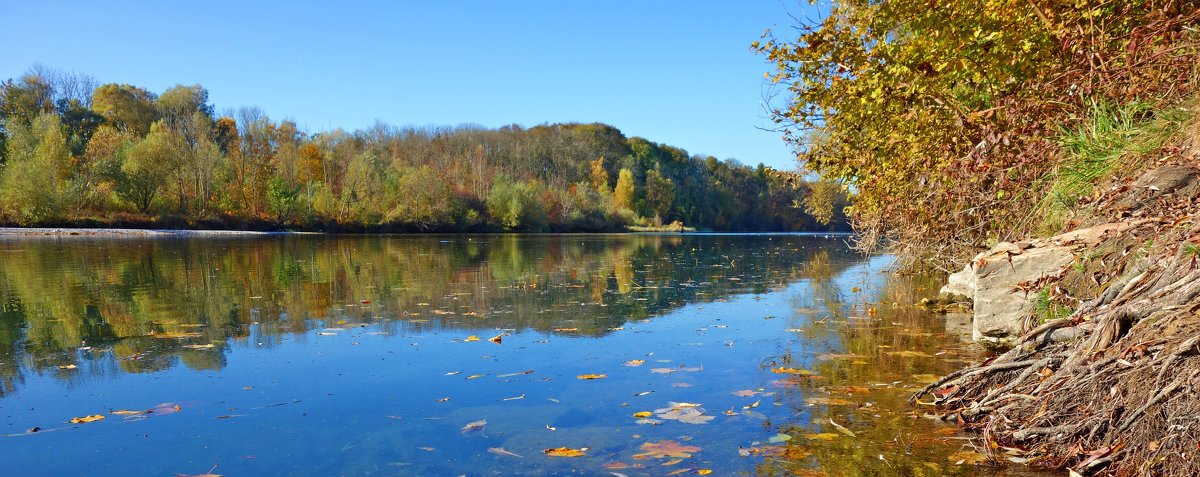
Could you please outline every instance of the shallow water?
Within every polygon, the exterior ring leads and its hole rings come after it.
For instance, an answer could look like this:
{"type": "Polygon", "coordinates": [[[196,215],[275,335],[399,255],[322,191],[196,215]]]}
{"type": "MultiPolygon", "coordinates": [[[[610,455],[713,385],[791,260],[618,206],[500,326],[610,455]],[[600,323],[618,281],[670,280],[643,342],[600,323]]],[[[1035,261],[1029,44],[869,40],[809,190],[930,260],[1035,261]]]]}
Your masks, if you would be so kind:
{"type": "Polygon", "coordinates": [[[915,475],[1018,475],[1018,469],[976,465],[970,439],[906,403],[911,391],[981,355],[964,337],[964,319],[932,315],[910,306],[936,285],[925,279],[887,274],[888,257],[863,257],[850,251],[842,239],[791,235],[512,235],[498,236],[299,237],[152,240],[77,238],[0,241],[0,435],[6,475],[512,475],[915,475]],[[583,451],[580,457],[548,457],[543,450],[564,447],[583,451]],[[104,416],[92,422],[70,423],[84,416],[104,416]]]}

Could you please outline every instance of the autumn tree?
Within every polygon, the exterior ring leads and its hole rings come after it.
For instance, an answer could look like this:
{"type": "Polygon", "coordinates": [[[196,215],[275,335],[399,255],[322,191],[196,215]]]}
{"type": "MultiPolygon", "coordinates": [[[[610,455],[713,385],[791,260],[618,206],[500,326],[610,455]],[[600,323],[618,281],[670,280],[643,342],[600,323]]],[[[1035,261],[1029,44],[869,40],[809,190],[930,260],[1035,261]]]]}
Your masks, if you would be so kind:
{"type": "Polygon", "coordinates": [[[148,134],[151,125],[157,118],[155,103],[155,95],[144,89],[132,85],[111,83],[97,87],[92,95],[91,108],[94,112],[104,118],[106,122],[120,129],[126,130],[139,137],[148,134]]]}
{"type": "Polygon", "coordinates": [[[619,172],[618,179],[614,191],[614,206],[618,209],[632,210],[633,206],[634,189],[633,176],[632,172],[626,168],[622,168],[619,172]]]}

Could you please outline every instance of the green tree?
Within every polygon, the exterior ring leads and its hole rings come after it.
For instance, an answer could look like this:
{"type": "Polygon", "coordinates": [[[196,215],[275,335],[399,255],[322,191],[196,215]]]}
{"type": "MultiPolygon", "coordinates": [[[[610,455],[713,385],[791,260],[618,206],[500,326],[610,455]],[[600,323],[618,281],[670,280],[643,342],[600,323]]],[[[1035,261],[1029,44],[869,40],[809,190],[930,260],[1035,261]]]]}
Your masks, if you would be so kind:
{"type": "Polygon", "coordinates": [[[51,113],[41,113],[27,126],[19,122],[12,125],[11,134],[8,144],[8,161],[4,164],[0,178],[0,201],[7,212],[23,224],[32,224],[56,219],[62,216],[64,185],[70,179],[71,165],[65,137],[58,116],[51,113]]]}
{"type": "Polygon", "coordinates": [[[150,209],[155,199],[163,191],[178,167],[178,159],[171,131],[159,123],[155,123],[146,137],[131,147],[123,156],[115,187],[118,196],[133,205],[138,212],[145,213],[150,209]]]}

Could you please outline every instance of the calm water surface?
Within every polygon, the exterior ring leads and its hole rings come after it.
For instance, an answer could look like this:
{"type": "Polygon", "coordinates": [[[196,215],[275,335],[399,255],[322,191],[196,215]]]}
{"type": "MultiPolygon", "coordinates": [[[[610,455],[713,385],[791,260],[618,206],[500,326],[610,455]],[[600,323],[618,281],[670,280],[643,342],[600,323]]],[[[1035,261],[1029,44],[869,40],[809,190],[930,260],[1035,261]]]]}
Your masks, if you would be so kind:
{"type": "Polygon", "coordinates": [[[791,235],[288,237],[190,240],[41,239],[0,241],[0,444],[5,475],[162,475],[215,473],[230,476],[289,475],[798,475],[1018,475],[1016,470],[974,465],[971,441],[904,402],[912,390],[980,355],[962,336],[965,324],[911,307],[936,284],[886,273],[887,258],[857,256],[841,240],[791,235]],[[547,457],[544,449],[585,449],[580,457],[547,457]],[[69,422],[86,416],[104,416],[92,422],[69,422]]]}

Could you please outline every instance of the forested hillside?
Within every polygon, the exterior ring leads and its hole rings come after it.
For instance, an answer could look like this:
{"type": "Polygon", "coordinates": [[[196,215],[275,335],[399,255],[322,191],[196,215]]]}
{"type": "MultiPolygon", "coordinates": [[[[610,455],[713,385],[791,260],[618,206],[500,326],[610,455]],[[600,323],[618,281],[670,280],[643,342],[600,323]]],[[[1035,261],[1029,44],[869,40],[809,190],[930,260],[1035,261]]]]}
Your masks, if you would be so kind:
{"type": "Polygon", "coordinates": [[[177,85],[159,94],[128,84],[98,84],[89,76],[38,67],[0,85],[0,222],[16,225],[135,225],[210,227],[284,227],[320,230],[439,231],[609,231],[632,225],[653,226],[677,222],[704,230],[825,230],[845,228],[843,189],[826,183],[806,183],[799,174],[688,153],[682,149],[623,134],[618,128],[603,124],[550,124],[526,128],[515,125],[492,129],[469,125],[450,127],[397,127],[380,122],[364,130],[306,132],[290,120],[275,121],[255,107],[217,114],[204,87],[177,85]]]}

